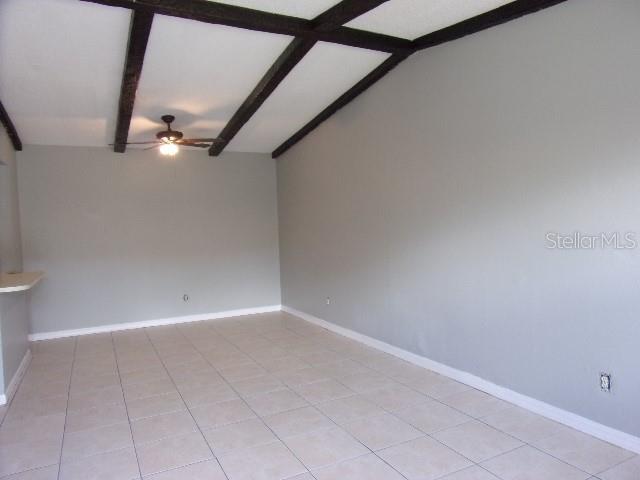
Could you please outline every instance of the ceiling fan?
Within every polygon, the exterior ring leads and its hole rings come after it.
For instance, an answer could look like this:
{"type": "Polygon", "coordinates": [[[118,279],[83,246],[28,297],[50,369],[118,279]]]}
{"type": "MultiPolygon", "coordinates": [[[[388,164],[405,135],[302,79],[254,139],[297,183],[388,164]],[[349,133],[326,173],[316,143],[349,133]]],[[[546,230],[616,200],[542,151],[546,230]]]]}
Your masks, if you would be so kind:
{"type": "MultiPolygon", "coordinates": [[[[173,156],[177,154],[179,150],[179,146],[184,146],[202,148],[209,148],[212,144],[220,139],[214,138],[184,138],[183,133],[176,130],[172,130],[171,124],[176,118],[172,115],[164,115],[160,118],[167,125],[167,129],[156,133],[156,140],[152,141],[138,142],[128,142],[123,145],[153,145],[143,150],[150,150],[155,148],[159,148],[160,153],[164,155],[173,156]]],[[[109,144],[112,146],[115,144],[109,144]]]]}

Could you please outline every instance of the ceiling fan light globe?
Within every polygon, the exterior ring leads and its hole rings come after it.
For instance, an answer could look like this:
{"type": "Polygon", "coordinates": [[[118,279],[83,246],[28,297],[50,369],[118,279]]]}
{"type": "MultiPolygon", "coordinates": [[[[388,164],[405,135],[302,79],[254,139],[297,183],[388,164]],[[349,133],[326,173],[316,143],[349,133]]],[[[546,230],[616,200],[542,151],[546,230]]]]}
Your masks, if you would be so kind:
{"type": "Polygon", "coordinates": [[[174,143],[166,143],[160,146],[160,152],[162,155],[169,156],[175,156],[179,151],[179,146],[174,143]]]}

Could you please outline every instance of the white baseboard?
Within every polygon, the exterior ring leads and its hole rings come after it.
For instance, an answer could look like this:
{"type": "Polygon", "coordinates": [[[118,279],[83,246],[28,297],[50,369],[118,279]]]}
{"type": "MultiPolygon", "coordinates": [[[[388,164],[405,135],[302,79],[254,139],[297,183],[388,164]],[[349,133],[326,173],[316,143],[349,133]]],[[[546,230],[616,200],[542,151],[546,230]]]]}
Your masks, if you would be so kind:
{"type": "Polygon", "coordinates": [[[4,394],[0,395],[0,405],[4,405],[10,402],[18,387],[31,361],[32,357],[31,351],[28,348],[21,361],[8,386],[4,394]]]}
{"type": "Polygon", "coordinates": [[[570,412],[498,385],[467,372],[451,367],[351,330],[326,321],[312,315],[297,310],[287,306],[282,306],[282,310],[333,332],[355,340],[419,366],[429,369],[501,399],[610,443],[640,454],[640,438],[604,425],[570,412]]]}
{"type": "Polygon", "coordinates": [[[93,334],[119,331],[149,327],[186,323],[227,318],[255,314],[274,312],[282,310],[280,305],[266,306],[226,311],[167,318],[136,322],[132,322],[77,329],[48,332],[29,334],[29,341],[37,341],[93,334]]]}

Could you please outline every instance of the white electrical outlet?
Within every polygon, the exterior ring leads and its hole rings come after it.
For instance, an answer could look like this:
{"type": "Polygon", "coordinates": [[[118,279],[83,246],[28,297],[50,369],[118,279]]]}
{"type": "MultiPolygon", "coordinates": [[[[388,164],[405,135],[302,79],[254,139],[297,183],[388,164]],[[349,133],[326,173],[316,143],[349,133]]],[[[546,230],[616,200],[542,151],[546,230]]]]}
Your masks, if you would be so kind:
{"type": "Polygon", "coordinates": [[[331,299],[330,297],[326,297],[326,305],[330,305],[331,303],[331,299]]]}
{"type": "Polygon", "coordinates": [[[600,387],[603,392],[605,392],[609,393],[611,390],[611,374],[602,372],[601,374],[600,372],[600,387]]]}

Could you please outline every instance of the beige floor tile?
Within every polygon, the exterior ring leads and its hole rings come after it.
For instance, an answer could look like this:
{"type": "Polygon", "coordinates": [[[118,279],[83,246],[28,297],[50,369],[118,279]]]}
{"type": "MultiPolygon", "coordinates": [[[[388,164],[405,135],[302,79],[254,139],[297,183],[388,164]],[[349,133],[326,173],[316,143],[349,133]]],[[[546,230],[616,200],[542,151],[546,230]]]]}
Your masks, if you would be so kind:
{"type": "Polygon", "coordinates": [[[121,381],[122,385],[130,385],[140,383],[148,383],[163,380],[169,380],[169,376],[164,367],[160,364],[152,368],[131,371],[129,372],[120,372],[121,381]]]}
{"type": "Polygon", "coordinates": [[[286,355],[286,356],[275,358],[258,360],[258,363],[269,372],[273,374],[278,373],[291,372],[311,367],[310,365],[299,360],[299,358],[292,355],[286,355]]]}
{"type": "Polygon", "coordinates": [[[566,429],[552,436],[532,442],[533,445],[551,455],[592,474],[597,474],[610,468],[635,455],[633,453],[572,429],[566,429]]]}
{"type": "Polygon", "coordinates": [[[131,480],[139,478],[139,471],[135,453],[132,447],[125,449],[89,457],[73,462],[63,463],[60,468],[60,473],[59,480],[131,480]]]}
{"type": "Polygon", "coordinates": [[[118,370],[115,362],[111,362],[110,364],[80,365],[74,365],[73,373],[73,377],[78,378],[88,378],[94,376],[104,375],[111,374],[117,374],[118,370]]]}
{"type": "Polygon", "coordinates": [[[135,444],[137,445],[174,436],[183,435],[197,431],[197,426],[189,412],[185,410],[146,418],[131,422],[131,428],[135,444]]]}
{"type": "Polygon", "coordinates": [[[203,434],[215,455],[233,450],[247,448],[273,442],[277,440],[276,436],[272,432],[261,420],[256,418],[218,428],[204,430],[203,434]]]}
{"type": "Polygon", "coordinates": [[[153,416],[185,410],[186,406],[178,392],[174,392],[126,402],[129,417],[132,421],[153,416]]]}
{"type": "Polygon", "coordinates": [[[340,378],[340,383],[357,393],[362,393],[394,387],[398,387],[400,385],[390,378],[375,372],[371,373],[360,373],[340,378]]]}
{"type": "Polygon", "coordinates": [[[238,367],[242,365],[252,364],[255,363],[253,359],[247,355],[239,351],[234,353],[230,353],[223,351],[216,351],[212,352],[206,352],[202,354],[212,366],[219,370],[226,368],[238,367]]]}
{"type": "Polygon", "coordinates": [[[57,464],[59,462],[62,440],[34,441],[0,446],[0,476],[7,475],[41,467],[57,464]]]}
{"type": "Polygon", "coordinates": [[[285,388],[285,385],[277,378],[266,374],[265,376],[257,377],[232,383],[232,388],[240,395],[244,397],[253,396],[278,390],[285,388]]]}
{"type": "Polygon", "coordinates": [[[482,466],[503,480],[545,480],[549,479],[560,480],[584,480],[592,476],[527,445],[489,460],[482,463],[482,466]]]}
{"type": "Polygon", "coordinates": [[[410,480],[431,480],[472,465],[471,461],[429,437],[422,437],[417,439],[379,451],[377,455],[388,463],[410,480]]]}
{"type": "Polygon", "coordinates": [[[296,475],[285,480],[316,480],[311,474],[307,473],[302,473],[304,474],[296,475]]]}
{"type": "Polygon", "coordinates": [[[397,387],[391,387],[373,391],[363,394],[363,397],[368,400],[386,410],[391,411],[401,410],[403,408],[425,402],[429,399],[423,395],[405,386],[401,385],[397,387]]]}
{"type": "Polygon", "coordinates": [[[424,436],[424,433],[418,430],[394,416],[390,414],[381,414],[383,415],[362,418],[346,424],[342,427],[363,444],[374,451],[424,436]]]}
{"type": "MultiPolygon", "coordinates": [[[[118,357],[118,370],[121,375],[141,370],[156,369],[160,369],[165,370],[159,358],[153,352],[144,356],[132,357],[125,359],[118,357]]],[[[150,378],[148,381],[152,381],[150,378]]],[[[138,383],[137,381],[132,383],[138,383]]]]}
{"type": "Polygon", "coordinates": [[[54,382],[23,384],[20,386],[14,398],[18,401],[26,398],[41,397],[66,396],[69,391],[70,382],[66,380],[59,382],[54,382]]]}
{"type": "Polygon", "coordinates": [[[171,376],[178,388],[193,388],[213,386],[225,383],[225,380],[209,366],[210,371],[204,371],[186,372],[178,374],[171,374],[171,376]]]}
{"type": "Polygon", "coordinates": [[[228,384],[217,384],[203,387],[198,387],[180,388],[180,393],[183,399],[189,408],[193,408],[198,406],[232,400],[240,398],[228,384]]]}
{"type": "Polygon", "coordinates": [[[311,469],[315,469],[369,453],[369,450],[343,430],[339,428],[332,428],[304,434],[284,439],[286,444],[307,468],[311,469]]]}
{"type": "Polygon", "coordinates": [[[483,418],[482,421],[525,442],[537,441],[556,434],[569,428],[536,414],[515,406],[505,410],[483,418]]]}
{"type": "Polygon", "coordinates": [[[415,368],[415,366],[399,358],[389,354],[385,354],[376,358],[369,358],[368,365],[374,370],[389,376],[396,376],[408,369],[415,368]]]}
{"type": "Polygon", "coordinates": [[[220,374],[229,382],[235,382],[247,379],[266,375],[267,371],[257,363],[253,362],[239,365],[236,365],[219,369],[220,374]]]}
{"type": "Polygon", "coordinates": [[[62,454],[62,462],[72,461],[89,456],[121,449],[133,446],[131,435],[130,426],[128,422],[90,430],[85,430],[73,433],[67,433],[64,438],[62,454]]]}
{"type": "Polygon", "coordinates": [[[28,443],[38,441],[61,441],[64,430],[65,418],[65,414],[58,414],[54,415],[27,418],[20,418],[16,420],[6,422],[0,426],[0,448],[10,445],[20,443],[28,443]]]}
{"type": "Polygon", "coordinates": [[[640,479],[640,456],[636,456],[631,459],[624,462],[598,475],[601,480],[636,480],[640,479]]]}
{"type": "Polygon", "coordinates": [[[324,349],[319,349],[317,350],[297,355],[300,360],[311,365],[315,367],[324,365],[335,362],[339,360],[345,359],[345,357],[341,355],[331,351],[324,349]]]}
{"type": "Polygon", "coordinates": [[[328,379],[308,384],[293,386],[291,388],[304,398],[311,404],[317,404],[353,395],[356,393],[337,381],[332,379],[328,379]]]}
{"type": "Polygon", "coordinates": [[[403,480],[404,477],[376,456],[372,454],[369,454],[314,471],[313,474],[317,480],[403,480]]]}
{"type": "Polygon", "coordinates": [[[65,428],[65,433],[69,433],[96,428],[102,427],[128,421],[126,408],[124,404],[114,404],[76,412],[69,412],[67,416],[65,428]]]}
{"type": "Polygon", "coordinates": [[[448,406],[433,400],[429,400],[425,402],[403,408],[394,412],[394,414],[403,420],[424,432],[430,434],[445,429],[453,427],[472,420],[472,418],[448,406]]]}
{"type": "Polygon", "coordinates": [[[417,391],[436,399],[440,399],[444,397],[465,391],[470,390],[470,386],[461,383],[443,376],[426,376],[419,380],[413,380],[407,383],[417,391]]]}
{"type": "Polygon", "coordinates": [[[361,364],[349,359],[339,361],[317,367],[320,371],[332,378],[338,379],[360,373],[371,373],[371,370],[365,367],[361,364]]]}
{"type": "Polygon", "coordinates": [[[383,409],[359,395],[339,399],[318,405],[317,408],[332,420],[339,425],[343,425],[356,419],[385,413],[383,409]]]}
{"type": "Polygon", "coordinates": [[[198,361],[203,360],[200,354],[194,349],[189,350],[181,351],[177,351],[173,353],[168,354],[164,356],[161,355],[162,362],[168,367],[186,364],[198,361]]]}
{"type": "Polygon", "coordinates": [[[466,391],[443,397],[440,401],[475,418],[479,418],[498,413],[512,407],[512,405],[497,398],[475,389],[467,390],[466,391]]]}
{"type": "Polygon", "coordinates": [[[85,410],[115,404],[124,404],[124,399],[122,389],[120,385],[116,385],[97,390],[69,395],[68,411],[71,412],[85,410]]]}
{"type": "Polygon", "coordinates": [[[488,426],[476,421],[471,421],[458,426],[435,433],[433,437],[474,462],[480,462],[514,449],[522,445],[520,441],[488,426]]]}
{"type": "Polygon", "coordinates": [[[246,398],[246,401],[255,412],[260,416],[265,416],[274,414],[303,407],[308,405],[307,401],[294,392],[288,389],[283,389],[246,398]]]}
{"type": "Polygon", "coordinates": [[[70,387],[70,394],[73,395],[81,393],[104,389],[104,388],[118,386],[120,385],[120,376],[116,373],[109,373],[105,375],[90,376],[89,377],[78,379],[73,378],[70,387]]]}
{"type": "Polygon", "coordinates": [[[227,458],[231,479],[313,480],[306,468],[314,468],[318,480],[341,478],[394,479],[400,474],[370,453],[371,449],[404,465],[406,479],[467,480],[556,479],[588,480],[640,480],[640,460],[633,454],[505,402],[449,378],[328,331],[286,313],[267,314],[42,342],[32,343],[33,359],[10,408],[0,408],[0,471],[17,470],[4,480],[56,480],[61,448],[64,471],[60,479],[128,480],[140,477],[130,428],[134,430],[146,480],[226,479],[211,450],[227,458]],[[499,474],[495,475],[479,465],[470,466],[471,460],[484,463],[499,474]]]}
{"type": "Polygon", "coordinates": [[[204,405],[191,409],[191,411],[198,425],[202,428],[212,428],[251,419],[256,417],[252,410],[241,400],[231,400],[228,401],[204,405]]]}
{"type": "Polygon", "coordinates": [[[329,418],[324,415],[314,407],[306,407],[264,417],[263,420],[280,438],[284,438],[322,429],[332,428],[336,426],[329,418]]]}
{"type": "Polygon", "coordinates": [[[236,450],[221,454],[218,459],[230,480],[275,480],[286,479],[307,472],[305,468],[287,448],[280,441],[241,450],[236,450]]]}
{"type": "Polygon", "coordinates": [[[53,466],[45,467],[41,468],[20,473],[3,477],[2,476],[3,480],[57,480],[59,467],[58,465],[51,465],[53,466]]]}
{"type": "Polygon", "coordinates": [[[61,395],[50,397],[30,397],[26,399],[16,399],[11,404],[6,414],[4,422],[10,422],[27,419],[38,416],[47,416],[66,413],[67,407],[67,403],[68,399],[67,395],[61,395]]]}
{"type": "MultiPolygon", "coordinates": [[[[445,476],[437,480],[499,480],[499,478],[482,468],[476,465],[445,476]]],[[[550,480],[549,478],[544,480],[550,480]]]]}
{"type": "Polygon", "coordinates": [[[146,476],[199,462],[211,459],[212,455],[208,445],[202,436],[199,432],[181,436],[168,438],[155,442],[143,444],[137,448],[138,459],[142,475],[146,476]]]}
{"type": "Polygon", "coordinates": [[[400,383],[403,383],[409,385],[413,383],[419,383],[425,380],[442,379],[443,376],[435,372],[419,366],[411,364],[406,364],[401,367],[393,369],[388,373],[389,377],[400,383]]]}
{"type": "Polygon", "coordinates": [[[174,392],[176,391],[176,387],[170,379],[162,379],[149,382],[123,385],[125,399],[129,402],[135,400],[154,396],[174,392]]]}
{"type": "Polygon", "coordinates": [[[209,460],[157,474],[144,477],[144,480],[227,480],[227,478],[216,460],[209,460]]]}
{"type": "Polygon", "coordinates": [[[291,386],[306,384],[328,379],[331,377],[321,370],[312,367],[298,370],[291,372],[285,372],[274,374],[286,385],[291,386]]]}

